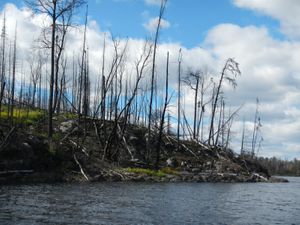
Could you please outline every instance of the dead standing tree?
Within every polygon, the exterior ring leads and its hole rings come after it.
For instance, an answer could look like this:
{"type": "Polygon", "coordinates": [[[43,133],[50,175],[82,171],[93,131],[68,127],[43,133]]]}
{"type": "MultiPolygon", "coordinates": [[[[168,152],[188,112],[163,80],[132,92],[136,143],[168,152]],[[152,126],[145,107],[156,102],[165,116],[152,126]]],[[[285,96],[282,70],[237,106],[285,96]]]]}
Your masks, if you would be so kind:
{"type": "Polygon", "coordinates": [[[1,56],[0,63],[0,84],[0,114],[1,116],[1,111],[2,101],[4,93],[5,85],[6,84],[5,79],[6,61],[6,17],[4,13],[2,32],[1,33],[1,53],[0,58],[1,56]]]}
{"type": "Polygon", "coordinates": [[[169,102],[168,94],[169,90],[168,86],[169,72],[169,51],[167,54],[166,77],[165,92],[165,97],[163,109],[162,110],[162,114],[160,120],[159,132],[158,139],[156,147],[156,169],[160,168],[159,167],[159,165],[161,150],[161,145],[163,132],[164,128],[165,120],[165,115],[169,102]]]}
{"type": "Polygon", "coordinates": [[[208,144],[211,145],[215,145],[214,136],[215,135],[214,128],[214,124],[216,111],[219,100],[220,95],[221,93],[221,89],[224,79],[228,81],[234,88],[237,86],[236,79],[235,81],[236,76],[241,74],[238,63],[231,58],[228,58],[226,62],[224,67],[223,67],[220,79],[214,95],[214,97],[212,105],[212,112],[210,126],[208,144]]]}
{"type": "Polygon", "coordinates": [[[193,128],[193,139],[196,139],[197,133],[197,116],[198,102],[198,98],[199,86],[201,79],[201,71],[197,71],[193,72],[191,70],[185,78],[183,78],[183,82],[187,85],[195,92],[194,95],[194,109],[193,128]]]}
{"type": "Polygon", "coordinates": [[[251,157],[253,158],[255,156],[255,152],[257,152],[258,153],[260,145],[263,140],[262,136],[259,142],[258,149],[257,146],[257,142],[258,136],[260,132],[260,128],[262,127],[260,118],[259,113],[259,100],[257,97],[256,102],[256,108],[254,121],[253,125],[254,125],[252,137],[252,143],[251,141],[252,146],[251,151],[251,157]]]}
{"type": "Polygon", "coordinates": [[[125,139],[123,138],[127,127],[127,123],[129,122],[130,109],[136,97],[137,99],[137,93],[141,79],[144,77],[144,73],[148,66],[153,46],[149,42],[145,42],[144,46],[143,51],[138,60],[135,64],[136,75],[137,75],[135,83],[132,92],[132,94],[125,100],[124,107],[119,111],[117,116],[114,121],[114,124],[111,131],[105,141],[104,151],[102,159],[110,159],[113,154],[117,159],[120,152],[119,151],[118,146],[116,146],[116,148],[115,152],[110,152],[111,148],[114,143],[112,143],[112,142],[117,135],[116,136],[118,128],[120,131],[118,135],[123,143],[125,139]],[[124,122],[122,128],[123,129],[119,129],[119,124],[122,117],[124,122]]]}
{"type": "Polygon", "coordinates": [[[42,55],[41,51],[39,49],[37,53],[33,50],[31,53],[31,55],[28,59],[28,63],[29,63],[31,79],[33,88],[31,105],[34,107],[35,107],[36,99],[37,86],[41,78],[42,70],[42,68],[45,62],[42,55]]]}
{"type": "Polygon", "coordinates": [[[13,56],[13,61],[12,76],[11,93],[10,110],[10,118],[11,126],[13,123],[13,113],[15,97],[15,81],[16,69],[16,65],[17,47],[17,26],[16,24],[15,31],[14,45],[13,56]]]}
{"type": "MultiPolygon", "coordinates": [[[[152,110],[153,101],[154,87],[155,75],[156,57],[157,46],[159,35],[159,30],[160,32],[162,18],[164,13],[167,1],[168,0],[161,0],[160,13],[159,11],[158,23],[156,29],[154,40],[153,55],[152,62],[151,81],[151,88],[149,104],[148,126],[148,146],[150,142],[151,132],[151,128],[152,114],[153,108],[152,110]]],[[[148,149],[148,157],[150,154],[150,149],[148,149]]]]}
{"type": "Polygon", "coordinates": [[[49,94],[48,111],[49,115],[48,118],[49,122],[48,127],[48,137],[52,140],[53,128],[52,122],[53,112],[53,100],[54,94],[55,72],[55,65],[56,61],[55,54],[55,49],[57,41],[56,37],[57,35],[57,25],[64,15],[69,14],[73,14],[74,10],[82,6],[86,2],[83,0],[26,0],[26,4],[32,9],[34,13],[39,14],[44,14],[51,18],[51,39],[50,43],[51,55],[51,70],[50,77],[49,94]]]}
{"type": "Polygon", "coordinates": [[[58,101],[61,90],[59,87],[59,75],[61,71],[61,76],[60,80],[64,79],[63,78],[64,68],[64,63],[60,62],[65,60],[61,59],[63,58],[63,51],[65,47],[66,37],[68,31],[71,26],[72,19],[73,15],[73,11],[68,11],[62,15],[60,20],[57,24],[57,31],[55,47],[55,56],[56,54],[55,61],[55,67],[54,88],[54,99],[52,112],[58,111],[59,105],[58,107],[59,102],[60,101],[58,101]],[[62,72],[61,70],[60,63],[62,66],[62,72]]]}

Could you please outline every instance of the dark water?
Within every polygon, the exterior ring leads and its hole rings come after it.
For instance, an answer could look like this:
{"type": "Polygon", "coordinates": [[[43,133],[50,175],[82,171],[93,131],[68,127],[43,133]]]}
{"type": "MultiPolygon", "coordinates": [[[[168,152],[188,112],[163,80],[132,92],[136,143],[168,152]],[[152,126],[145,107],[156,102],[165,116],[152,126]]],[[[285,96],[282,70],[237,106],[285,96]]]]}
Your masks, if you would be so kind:
{"type": "Polygon", "coordinates": [[[0,186],[0,224],[121,224],[239,224],[243,225],[248,224],[300,224],[300,178],[288,178],[290,183],[267,184],[263,183],[249,184],[216,184],[198,183],[156,184],[134,183],[110,183],[76,184],[36,185],[8,186],[0,186]]]}

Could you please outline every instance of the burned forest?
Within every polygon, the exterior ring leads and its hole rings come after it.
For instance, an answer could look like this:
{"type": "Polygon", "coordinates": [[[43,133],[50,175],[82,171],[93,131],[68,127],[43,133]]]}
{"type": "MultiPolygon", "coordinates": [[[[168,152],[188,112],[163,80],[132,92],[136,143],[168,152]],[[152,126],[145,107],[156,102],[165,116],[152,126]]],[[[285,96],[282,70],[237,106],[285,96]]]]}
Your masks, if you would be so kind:
{"type": "Polygon", "coordinates": [[[38,15],[44,18],[39,34],[34,35],[30,53],[24,56],[18,42],[20,35],[18,21],[15,21],[14,34],[9,36],[5,13],[1,21],[0,52],[0,183],[29,182],[120,181],[140,181],[175,182],[179,181],[202,182],[265,182],[286,181],[280,178],[273,178],[258,156],[263,141],[258,98],[251,134],[245,135],[245,128],[238,134],[232,132],[232,127],[242,106],[235,108],[231,106],[226,95],[227,90],[234,90],[239,84],[239,77],[243,75],[238,62],[229,55],[222,65],[216,65],[213,69],[201,67],[189,68],[186,64],[185,49],[169,50],[160,43],[161,28],[168,0],[162,0],[159,8],[156,27],[151,37],[140,40],[139,46],[133,46],[131,38],[120,38],[106,31],[97,46],[90,45],[89,32],[89,8],[86,0],[26,0],[26,6],[30,12],[29,19],[38,15]],[[80,48],[69,45],[71,32],[81,42],[80,48]],[[241,145],[234,149],[231,143],[233,138],[241,139],[241,145]],[[95,48],[99,49],[97,57],[90,53],[95,48]],[[91,67],[92,62],[97,64],[97,70],[91,67]],[[81,17],[80,26],[77,17],[81,17]]]}

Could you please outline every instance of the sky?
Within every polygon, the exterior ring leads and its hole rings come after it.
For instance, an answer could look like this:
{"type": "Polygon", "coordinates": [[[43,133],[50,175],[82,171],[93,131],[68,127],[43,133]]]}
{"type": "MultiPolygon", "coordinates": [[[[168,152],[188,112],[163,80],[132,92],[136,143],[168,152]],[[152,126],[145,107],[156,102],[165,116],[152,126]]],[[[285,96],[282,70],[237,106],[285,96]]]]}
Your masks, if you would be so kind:
{"type": "MultiPolygon", "coordinates": [[[[170,51],[171,57],[171,73],[176,70],[176,62],[178,55],[178,50],[182,47],[184,68],[192,68],[199,69],[208,68],[216,80],[227,58],[234,58],[240,65],[241,75],[237,80],[238,87],[234,90],[225,84],[223,92],[229,105],[234,109],[243,106],[232,128],[233,137],[232,148],[239,149],[243,119],[250,134],[253,129],[253,122],[256,105],[256,97],[260,100],[259,108],[262,126],[262,135],[264,140],[259,155],[268,157],[275,156],[285,159],[300,158],[300,65],[299,61],[300,55],[300,0],[271,0],[252,0],[169,0],[163,18],[161,34],[159,40],[157,67],[159,71],[164,69],[166,51],[170,51]]],[[[128,61],[136,60],[137,49],[142,47],[143,39],[153,37],[160,0],[88,0],[88,45],[90,46],[91,70],[95,77],[98,71],[104,33],[109,33],[123,41],[128,38],[130,47],[128,61]]],[[[34,39],[39,37],[41,21],[46,19],[39,15],[33,17],[22,0],[0,0],[0,24],[2,24],[3,12],[7,14],[8,35],[13,36],[14,26],[17,20],[20,34],[18,44],[21,57],[27,55],[34,39]]],[[[80,49],[82,38],[73,30],[68,37],[69,52],[76,48],[80,49]]],[[[192,114],[192,93],[187,90],[187,111],[192,114]]],[[[84,10],[77,14],[76,22],[82,27],[84,10]]],[[[171,74],[171,84],[175,85],[176,76],[171,74]]]]}

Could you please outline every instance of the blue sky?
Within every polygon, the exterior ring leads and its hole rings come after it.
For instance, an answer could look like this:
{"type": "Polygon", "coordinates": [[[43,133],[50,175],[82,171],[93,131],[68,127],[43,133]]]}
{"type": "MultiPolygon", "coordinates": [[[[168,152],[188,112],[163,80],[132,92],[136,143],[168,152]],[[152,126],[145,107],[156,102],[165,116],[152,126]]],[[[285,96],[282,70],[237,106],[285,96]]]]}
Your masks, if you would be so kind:
{"type": "MultiPolygon", "coordinates": [[[[278,21],[268,16],[245,9],[239,8],[234,5],[232,0],[169,0],[167,8],[164,15],[165,19],[170,22],[170,27],[162,31],[160,39],[161,42],[176,42],[180,43],[186,47],[191,48],[201,44],[205,38],[208,31],[213,27],[222,23],[229,23],[236,24],[240,26],[246,26],[250,25],[267,27],[273,37],[282,39],[285,37],[280,33],[278,21]]],[[[159,5],[154,5],[148,4],[143,0],[88,0],[89,10],[89,19],[96,20],[101,30],[108,30],[114,35],[120,37],[144,38],[149,36],[149,32],[143,26],[149,19],[158,16],[159,5]]],[[[1,6],[8,2],[14,3],[20,7],[24,6],[24,2],[19,0],[0,0],[1,6]]]]}
{"type": "MultiPolygon", "coordinates": [[[[179,42],[189,48],[199,45],[205,37],[209,29],[221,23],[231,23],[243,26],[251,25],[260,26],[267,26],[275,37],[281,37],[278,27],[278,22],[272,18],[253,12],[249,10],[241,9],[233,5],[231,0],[189,0],[185,1],[181,0],[170,1],[163,17],[170,22],[170,27],[162,31],[160,40],[164,42],[179,42]]],[[[146,4],[143,0],[97,0],[95,1],[89,1],[89,13],[92,19],[96,20],[104,30],[108,29],[117,36],[139,38],[143,38],[149,34],[142,25],[150,18],[158,15],[159,6],[146,4]]]]}
{"type": "MultiPolygon", "coordinates": [[[[300,0],[271,0],[253,0],[169,0],[164,16],[164,27],[161,32],[158,49],[157,62],[157,74],[164,74],[166,52],[170,51],[170,85],[176,90],[178,49],[183,48],[183,74],[189,68],[202,70],[208,68],[209,74],[217,80],[226,59],[230,57],[239,62],[242,75],[237,81],[238,85],[235,91],[225,85],[223,90],[231,110],[243,106],[232,128],[233,138],[231,146],[238,150],[244,118],[250,134],[253,129],[253,122],[256,98],[260,98],[260,113],[263,126],[262,131],[264,139],[263,148],[260,152],[263,156],[274,156],[291,159],[295,157],[300,159],[300,63],[300,0]]],[[[87,37],[90,48],[90,63],[91,79],[96,80],[101,62],[102,45],[105,32],[110,32],[124,44],[128,36],[130,40],[127,60],[129,65],[133,65],[139,52],[142,47],[144,38],[151,36],[151,32],[144,27],[158,15],[160,5],[148,3],[160,0],[89,0],[89,26],[87,37]]],[[[39,22],[42,18],[37,15],[33,19],[25,8],[22,0],[0,0],[0,24],[2,24],[3,12],[6,11],[8,27],[7,33],[9,37],[13,38],[15,21],[18,21],[19,35],[18,39],[19,53],[19,61],[23,60],[26,71],[26,58],[30,53],[31,46],[42,30],[39,22]]],[[[66,55],[72,56],[74,50],[80,50],[82,45],[82,33],[72,31],[69,35],[66,50],[66,55]]],[[[191,91],[186,90],[186,112],[188,117],[192,118],[193,96],[191,91]]],[[[82,31],[83,18],[79,20],[79,27],[82,31]]],[[[78,16],[84,15],[83,9],[78,16]]],[[[177,111],[174,106],[171,110],[177,111]]],[[[148,82],[146,77],[143,82],[148,82]]]]}

